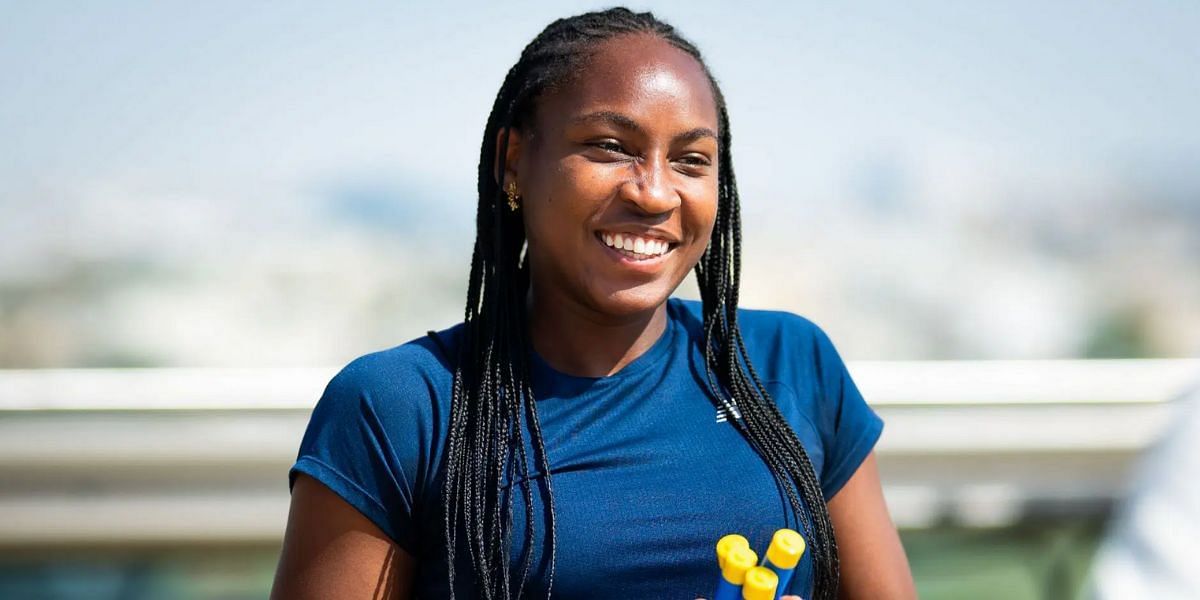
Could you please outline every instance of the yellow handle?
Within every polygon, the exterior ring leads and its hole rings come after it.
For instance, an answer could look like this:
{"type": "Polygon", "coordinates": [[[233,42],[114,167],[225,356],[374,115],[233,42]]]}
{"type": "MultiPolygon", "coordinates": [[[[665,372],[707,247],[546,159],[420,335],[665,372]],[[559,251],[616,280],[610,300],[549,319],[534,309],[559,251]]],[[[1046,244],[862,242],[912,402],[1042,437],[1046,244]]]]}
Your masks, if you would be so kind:
{"type": "Polygon", "coordinates": [[[798,532],[788,529],[781,529],[775,532],[766,554],[767,559],[774,565],[783,569],[793,569],[799,561],[806,547],[803,537],[798,532]]]}
{"type": "Polygon", "coordinates": [[[749,548],[748,540],[744,536],[737,534],[729,534],[722,537],[718,542],[716,546],[716,550],[719,567],[723,567],[725,559],[729,552],[734,548],[749,548]]]}
{"type": "Polygon", "coordinates": [[[758,556],[754,551],[747,548],[735,547],[729,551],[721,570],[723,578],[732,585],[742,585],[747,573],[755,568],[758,561],[758,556]]]}
{"type": "Polygon", "coordinates": [[[778,576],[772,571],[764,567],[753,567],[745,572],[742,596],[744,600],[774,600],[776,590],[778,583],[778,576]]]}

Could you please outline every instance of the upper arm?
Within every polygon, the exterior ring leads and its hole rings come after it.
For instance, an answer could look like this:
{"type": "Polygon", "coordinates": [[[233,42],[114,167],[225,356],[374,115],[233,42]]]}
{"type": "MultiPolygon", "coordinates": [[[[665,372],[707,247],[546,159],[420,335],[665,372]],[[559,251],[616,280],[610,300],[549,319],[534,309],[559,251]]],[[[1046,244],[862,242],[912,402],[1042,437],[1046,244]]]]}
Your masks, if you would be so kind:
{"type": "Polygon", "coordinates": [[[282,552],[271,595],[272,599],[302,599],[335,598],[385,600],[408,600],[411,596],[415,559],[386,535],[369,519],[321,483],[305,474],[299,474],[295,480],[282,552]]]}
{"type": "Polygon", "coordinates": [[[874,452],[872,451],[846,483],[827,504],[835,532],[841,567],[840,598],[905,599],[917,597],[909,565],[897,531],[891,519],[884,499],[874,452]]]}

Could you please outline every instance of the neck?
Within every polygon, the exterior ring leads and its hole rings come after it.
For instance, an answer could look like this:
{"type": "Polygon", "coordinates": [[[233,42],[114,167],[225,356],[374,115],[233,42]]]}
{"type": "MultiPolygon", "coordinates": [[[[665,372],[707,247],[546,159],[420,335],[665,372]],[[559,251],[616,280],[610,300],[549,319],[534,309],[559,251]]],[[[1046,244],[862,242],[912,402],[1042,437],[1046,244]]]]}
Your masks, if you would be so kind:
{"type": "Polygon", "coordinates": [[[651,348],[667,328],[666,302],[648,310],[618,317],[600,314],[590,308],[581,306],[564,297],[548,297],[531,288],[528,306],[532,345],[541,357],[554,369],[570,375],[585,377],[602,377],[616,373],[651,348]]]}

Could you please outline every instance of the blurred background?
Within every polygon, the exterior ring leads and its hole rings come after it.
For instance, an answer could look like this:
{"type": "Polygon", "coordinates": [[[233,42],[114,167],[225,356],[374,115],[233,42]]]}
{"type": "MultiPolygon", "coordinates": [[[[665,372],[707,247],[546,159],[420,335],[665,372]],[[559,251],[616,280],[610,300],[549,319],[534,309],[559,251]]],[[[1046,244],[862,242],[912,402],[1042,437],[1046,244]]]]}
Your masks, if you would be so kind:
{"type": "MultiPolygon", "coordinates": [[[[0,2],[0,598],[262,598],[270,588],[286,513],[287,472],[312,406],[333,373],[351,359],[459,321],[474,230],[475,172],[483,125],[503,76],[528,41],[554,18],[608,5],[586,2],[458,3],[0,2]]],[[[923,598],[1066,598],[1082,594],[1105,530],[1120,508],[1142,458],[1172,419],[1180,395],[1200,378],[1200,77],[1200,4],[1174,2],[1001,3],[642,3],[701,46],[728,99],[744,216],[743,306],[792,310],[829,331],[867,397],[889,424],[879,448],[886,490],[923,598]]]]}

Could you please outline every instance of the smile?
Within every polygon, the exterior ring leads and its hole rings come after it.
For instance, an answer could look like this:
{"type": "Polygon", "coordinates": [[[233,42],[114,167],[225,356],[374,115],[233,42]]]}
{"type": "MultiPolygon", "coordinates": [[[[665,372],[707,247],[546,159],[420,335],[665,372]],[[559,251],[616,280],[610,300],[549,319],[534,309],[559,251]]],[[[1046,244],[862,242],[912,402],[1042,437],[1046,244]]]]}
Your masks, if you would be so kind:
{"type": "Polygon", "coordinates": [[[646,261],[661,257],[671,252],[675,245],[665,240],[649,237],[645,237],[630,233],[601,232],[597,232],[598,239],[607,246],[627,258],[636,261],[646,261]]]}

